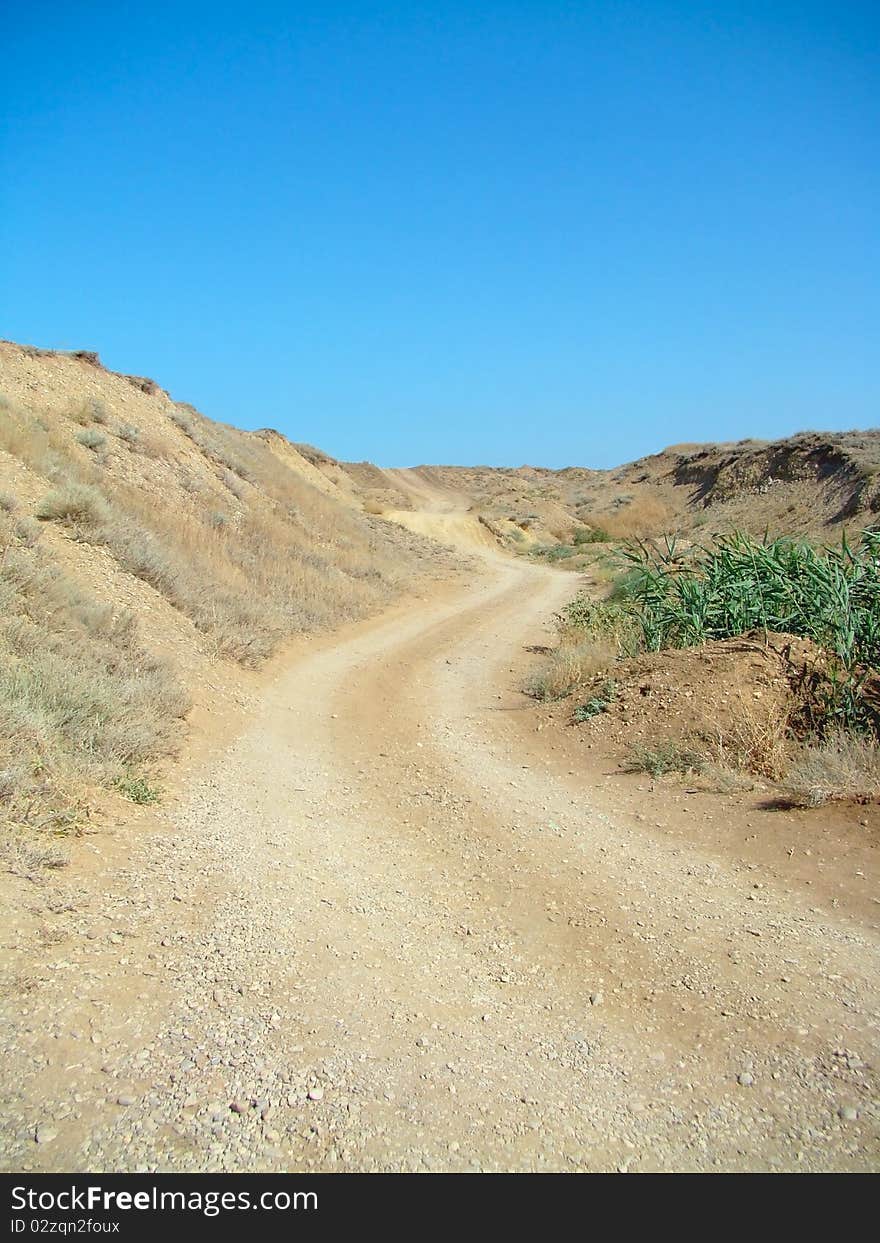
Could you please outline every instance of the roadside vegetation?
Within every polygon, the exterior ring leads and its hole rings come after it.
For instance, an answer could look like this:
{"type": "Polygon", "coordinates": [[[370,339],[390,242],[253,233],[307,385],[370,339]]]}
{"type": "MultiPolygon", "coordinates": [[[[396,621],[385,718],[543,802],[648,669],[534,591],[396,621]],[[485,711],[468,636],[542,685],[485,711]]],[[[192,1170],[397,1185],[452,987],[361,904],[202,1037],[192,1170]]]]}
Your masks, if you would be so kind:
{"type": "Polygon", "coordinates": [[[150,656],[141,643],[134,616],[102,604],[59,571],[35,527],[6,510],[0,511],[0,814],[7,827],[0,845],[8,860],[24,870],[62,860],[61,839],[80,825],[87,812],[86,790],[93,785],[112,786],[172,750],[178,721],[188,711],[189,699],[179,679],[165,663],[150,656]]]}
{"type": "MultiPolygon", "coordinates": [[[[182,433],[202,455],[203,477],[193,480],[187,504],[167,503],[188,481],[177,480],[164,504],[147,491],[143,481],[99,458],[109,439],[92,428],[71,434],[58,418],[51,420],[12,409],[0,424],[0,446],[47,480],[46,491],[34,510],[38,520],[60,524],[71,539],[107,549],[123,569],[152,586],[212,641],[218,654],[254,667],[266,659],[285,635],[324,627],[362,615],[398,589],[402,581],[398,556],[368,524],[304,482],[289,470],[260,438],[216,425],[194,411],[174,409],[171,416],[172,436],[182,433]]],[[[123,446],[136,439],[129,428],[123,446]]],[[[168,455],[174,454],[174,440],[169,437],[168,455]]],[[[77,405],[75,423],[85,417],[77,405]]]]}
{"type": "Polygon", "coordinates": [[[187,664],[229,660],[250,668],[263,664],[287,636],[331,627],[367,614],[395,595],[418,574],[419,540],[326,495],[283,459],[265,436],[214,423],[190,407],[174,403],[161,390],[62,356],[48,358],[42,406],[31,405],[29,374],[18,380],[16,367],[33,365],[27,353],[5,345],[3,381],[17,382],[16,399],[0,398],[0,819],[8,828],[0,843],[20,860],[56,857],[57,836],[83,824],[96,791],[111,790],[136,803],[148,804],[160,797],[154,774],[179,737],[179,719],[188,711],[187,664]],[[165,643],[170,607],[176,615],[173,644],[165,643]],[[173,649],[176,669],[153,653],[173,649]]]}
{"type": "Polygon", "coordinates": [[[698,737],[633,744],[625,767],[657,776],[670,772],[750,774],[779,784],[793,801],[814,806],[836,798],[873,799],[880,794],[880,531],[866,531],[855,541],[844,536],[838,545],[825,547],[791,538],[757,540],[744,534],[718,535],[705,545],[684,544],[672,538],[630,543],[619,554],[620,577],[602,600],[582,592],[558,615],[559,643],[525,690],[542,701],[574,696],[573,720],[584,723],[606,711],[615,699],[605,688],[617,686],[615,671],[641,654],[702,647],[738,637],[797,636],[814,645],[815,657],[793,679],[784,713],[769,713],[761,703],[743,700],[734,706],[723,731],[698,737]]]}

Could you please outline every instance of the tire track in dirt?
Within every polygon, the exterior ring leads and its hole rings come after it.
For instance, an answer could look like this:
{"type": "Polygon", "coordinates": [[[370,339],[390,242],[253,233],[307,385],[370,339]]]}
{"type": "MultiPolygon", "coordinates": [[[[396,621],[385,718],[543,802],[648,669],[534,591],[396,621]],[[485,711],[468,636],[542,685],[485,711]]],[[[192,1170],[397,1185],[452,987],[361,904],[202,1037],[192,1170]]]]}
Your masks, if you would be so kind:
{"type": "MultiPolygon", "coordinates": [[[[196,773],[112,885],[121,950],[102,939],[59,948],[53,966],[76,962],[89,986],[80,996],[61,970],[43,972],[43,990],[7,1044],[17,1085],[7,1115],[4,1160],[37,1168],[160,1169],[869,1169],[877,1160],[876,1080],[866,1059],[876,1028],[876,932],[842,911],[811,911],[802,894],[767,888],[751,903],[733,863],[696,847],[688,853],[607,811],[597,790],[525,726],[518,688],[523,646],[543,638],[552,613],[574,589],[571,577],[483,549],[471,584],[316,643],[277,678],[235,740],[196,773]],[[46,1063],[45,1050],[63,1038],[76,1004],[99,1043],[76,1041],[46,1063]],[[58,1105],[75,1055],[79,1098],[71,1114],[58,1105]],[[32,1144],[34,1120],[47,1115],[56,1135],[49,1143],[32,1144]]],[[[475,550],[471,515],[419,484],[426,526],[475,550]]]]}

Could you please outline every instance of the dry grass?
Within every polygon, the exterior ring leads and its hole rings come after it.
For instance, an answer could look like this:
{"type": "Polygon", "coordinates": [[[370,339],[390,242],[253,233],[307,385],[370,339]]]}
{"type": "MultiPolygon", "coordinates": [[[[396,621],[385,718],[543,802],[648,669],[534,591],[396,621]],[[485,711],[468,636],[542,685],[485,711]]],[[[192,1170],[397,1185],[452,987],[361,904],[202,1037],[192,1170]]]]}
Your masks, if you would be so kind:
{"type": "Polygon", "coordinates": [[[89,784],[109,785],[172,747],[177,720],[187,711],[188,698],[170,670],[143,651],[133,618],[96,603],[61,574],[45,551],[22,542],[9,516],[0,515],[0,817],[10,826],[48,835],[74,826],[82,809],[82,792],[89,784]]]}
{"type": "MultiPolygon", "coordinates": [[[[193,627],[181,626],[175,647],[184,653],[188,636],[197,665],[208,655],[257,666],[287,635],[331,627],[374,610],[417,577],[426,546],[416,537],[346,506],[309,483],[261,437],[212,423],[196,411],[72,360],[49,360],[39,409],[32,407],[33,357],[25,352],[21,375],[12,347],[2,355],[14,396],[0,401],[0,469],[10,469],[11,493],[0,492],[0,817],[8,827],[4,839],[22,867],[56,858],[54,838],[80,822],[96,786],[107,786],[144,803],[155,793],[151,768],[175,743],[176,723],[188,704],[177,677],[143,648],[133,621],[100,604],[71,574],[111,586],[119,577],[108,573],[107,554],[126,572],[160,594],[193,627]]],[[[165,610],[152,608],[148,592],[132,584],[128,596],[150,626],[165,610]]]]}
{"type": "Polygon", "coordinates": [[[0,422],[0,448],[21,461],[46,478],[54,480],[70,461],[72,447],[68,428],[58,421],[23,411],[9,403],[0,422]]]}
{"type": "Polygon", "coordinates": [[[784,789],[797,803],[815,808],[831,801],[872,801],[880,799],[880,744],[875,737],[845,731],[834,734],[820,743],[802,745],[790,766],[783,783],[784,789]]]}
{"type": "Polygon", "coordinates": [[[710,759],[705,761],[701,766],[699,787],[713,792],[725,794],[739,794],[753,792],[759,784],[755,778],[748,773],[729,764],[710,759]]]}
{"type": "Polygon", "coordinates": [[[551,652],[542,668],[528,679],[524,687],[525,693],[543,702],[562,699],[589,681],[612,664],[617,653],[609,643],[600,640],[577,638],[564,634],[559,645],[551,652]]]}
{"type": "Polygon", "coordinates": [[[656,778],[672,773],[686,774],[702,772],[705,762],[703,755],[697,750],[684,742],[666,739],[653,744],[637,743],[631,745],[622,769],[627,772],[646,772],[656,778]]]}
{"type": "Polygon", "coordinates": [[[667,504],[655,496],[645,495],[635,498],[615,513],[608,515],[603,515],[597,519],[596,525],[610,537],[617,540],[658,536],[669,530],[673,519],[673,511],[667,504]]]}
{"type": "Polygon", "coordinates": [[[729,722],[712,737],[706,740],[709,750],[708,759],[723,770],[750,774],[776,781],[780,780],[788,771],[792,750],[790,713],[769,708],[758,702],[741,699],[733,708],[729,722]]]}
{"type": "Polygon", "coordinates": [[[105,546],[124,569],[160,592],[205,635],[217,653],[253,667],[266,659],[285,635],[327,627],[362,616],[398,591],[406,579],[407,560],[388,532],[326,497],[285,466],[261,439],[211,423],[194,412],[176,412],[173,423],[206,455],[205,476],[192,476],[189,505],[159,504],[143,487],[85,467],[71,456],[71,447],[53,424],[20,412],[0,427],[0,446],[57,484],[38,503],[37,518],[64,524],[76,539],[105,546]],[[206,489],[222,486],[236,507],[228,513],[201,498],[206,489]]]}

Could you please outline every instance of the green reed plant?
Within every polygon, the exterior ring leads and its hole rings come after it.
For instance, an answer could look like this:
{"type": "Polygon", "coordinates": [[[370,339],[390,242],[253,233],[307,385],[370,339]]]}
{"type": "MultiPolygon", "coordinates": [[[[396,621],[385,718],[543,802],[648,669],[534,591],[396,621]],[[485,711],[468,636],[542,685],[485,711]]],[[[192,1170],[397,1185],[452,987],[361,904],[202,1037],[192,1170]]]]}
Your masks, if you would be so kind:
{"type": "Polygon", "coordinates": [[[786,632],[810,638],[836,656],[838,667],[832,671],[829,712],[848,721],[862,714],[859,691],[870,671],[880,666],[880,531],[866,531],[855,544],[843,537],[838,547],[820,547],[788,537],[760,541],[740,533],[717,536],[711,545],[683,550],[673,537],[657,545],[639,541],[624,553],[632,571],[628,584],[629,606],[640,625],[647,650],[691,646],[760,629],[786,632]]]}

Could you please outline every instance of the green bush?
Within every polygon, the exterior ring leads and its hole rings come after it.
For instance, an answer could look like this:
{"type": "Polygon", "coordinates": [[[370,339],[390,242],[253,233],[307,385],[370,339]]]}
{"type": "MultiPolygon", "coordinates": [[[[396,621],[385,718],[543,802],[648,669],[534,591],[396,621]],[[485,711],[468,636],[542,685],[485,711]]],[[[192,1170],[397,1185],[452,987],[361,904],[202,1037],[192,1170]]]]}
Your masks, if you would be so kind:
{"type": "Polygon", "coordinates": [[[115,784],[118,791],[134,803],[141,805],[147,805],[157,803],[160,798],[160,791],[141,776],[133,776],[127,775],[118,779],[115,784]]]}
{"type": "Polygon", "coordinates": [[[615,680],[608,680],[603,685],[599,693],[574,709],[573,718],[575,722],[582,723],[606,711],[609,705],[616,699],[618,692],[618,686],[615,680]]]}
{"type": "Polygon", "coordinates": [[[641,543],[625,553],[634,574],[625,605],[638,621],[647,650],[699,645],[707,641],[732,637],[757,629],[786,632],[809,638],[832,653],[838,661],[828,713],[853,724],[864,720],[866,710],[858,694],[871,669],[880,666],[880,533],[866,531],[855,545],[843,538],[839,547],[816,547],[805,541],[785,537],[761,542],[742,534],[717,536],[711,545],[679,553],[675,539],[667,539],[662,547],[641,543]]]}
{"type": "Polygon", "coordinates": [[[573,542],[575,546],[579,546],[587,544],[610,542],[611,537],[605,530],[599,527],[583,527],[575,531],[573,537],[573,542]]]}
{"type": "Polygon", "coordinates": [[[570,558],[576,554],[576,550],[574,547],[560,543],[555,545],[545,545],[537,547],[533,551],[536,556],[541,556],[551,563],[570,558]]]}
{"type": "Polygon", "coordinates": [[[581,632],[593,639],[608,641],[616,647],[618,655],[631,656],[637,654],[640,644],[640,629],[631,609],[619,602],[611,600],[597,601],[582,592],[557,615],[557,619],[563,629],[581,632]]]}

